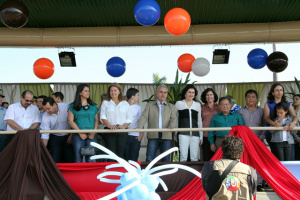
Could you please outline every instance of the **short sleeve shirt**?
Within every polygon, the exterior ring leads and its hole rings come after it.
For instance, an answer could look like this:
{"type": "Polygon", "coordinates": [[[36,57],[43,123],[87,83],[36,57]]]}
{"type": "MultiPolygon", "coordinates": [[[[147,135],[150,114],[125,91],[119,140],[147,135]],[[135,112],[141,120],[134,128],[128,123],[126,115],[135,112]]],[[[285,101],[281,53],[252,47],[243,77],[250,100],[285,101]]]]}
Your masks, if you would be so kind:
{"type": "MultiPolygon", "coordinates": [[[[8,107],[6,114],[4,120],[6,120],[10,119],[15,121],[19,126],[23,128],[23,129],[28,128],[33,124],[37,122],[41,122],[39,109],[35,106],[33,105],[29,105],[26,109],[22,106],[20,102],[12,104],[8,107]]],[[[7,130],[10,131],[11,131],[15,130],[8,125],[7,126],[7,130]]]]}
{"type": "Polygon", "coordinates": [[[88,105],[89,107],[89,109],[84,110],[82,106],[79,111],[78,111],[74,109],[74,105],[72,102],[69,107],[70,113],[71,111],[74,116],[74,121],[76,125],[77,125],[79,129],[94,129],[95,123],[95,117],[98,112],[98,108],[97,108],[96,104],[88,105]]]}

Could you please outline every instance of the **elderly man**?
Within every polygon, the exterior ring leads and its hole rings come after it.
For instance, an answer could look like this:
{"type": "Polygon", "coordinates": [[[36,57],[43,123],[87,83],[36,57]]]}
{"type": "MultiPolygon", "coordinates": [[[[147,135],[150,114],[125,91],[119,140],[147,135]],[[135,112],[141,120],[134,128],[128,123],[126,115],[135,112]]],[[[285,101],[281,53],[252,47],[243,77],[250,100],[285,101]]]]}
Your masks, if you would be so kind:
{"type": "Polygon", "coordinates": [[[203,167],[202,174],[202,180],[203,188],[206,193],[206,199],[215,200],[245,199],[249,200],[253,200],[256,192],[256,174],[255,170],[251,167],[247,165],[240,162],[241,157],[244,150],[244,145],[242,140],[234,136],[229,136],[225,138],[222,144],[223,159],[212,161],[206,162],[203,167]],[[221,176],[224,172],[225,176],[221,176]]]}
{"type": "MultiPolygon", "coordinates": [[[[157,89],[156,94],[157,100],[152,102],[147,103],[146,107],[143,112],[142,116],[141,116],[138,124],[138,128],[143,128],[145,123],[148,122],[148,128],[169,128],[171,129],[176,127],[177,121],[174,105],[170,104],[166,100],[168,93],[168,89],[166,85],[160,85],[157,89]]],[[[148,140],[146,161],[150,162],[156,157],[156,153],[159,147],[161,153],[162,153],[168,150],[172,147],[172,132],[171,131],[167,132],[151,132],[147,134],[148,140]]],[[[164,162],[170,162],[170,156],[168,155],[161,160],[164,162]]]]}
{"type": "Polygon", "coordinates": [[[8,107],[4,120],[6,120],[7,124],[7,130],[10,131],[16,130],[31,129],[37,129],[37,128],[40,124],[41,120],[40,119],[39,110],[36,106],[32,105],[33,99],[33,93],[29,90],[27,90],[22,93],[20,102],[12,104],[8,107]]]}
{"type": "MultiPolygon", "coordinates": [[[[244,125],[244,122],[241,116],[241,115],[231,111],[231,100],[230,98],[226,96],[227,97],[221,97],[219,100],[219,104],[220,110],[221,112],[213,116],[210,123],[210,127],[230,127],[238,125],[244,125]]],[[[226,130],[222,131],[209,131],[208,138],[210,145],[211,151],[215,152],[219,147],[223,141],[230,131],[229,130],[226,130]],[[216,135],[216,141],[213,140],[216,135]]]]}
{"type": "MultiPolygon", "coordinates": [[[[6,131],[7,127],[7,125],[6,121],[4,121],[5,114],[7,109],[5,107],[1,106],[0,107],[0,131],[6,131]]],[[[5,134],[0,134],[0,152],[6,147],[7,143],[7,135],[5,134]]],[[[2,92],[2,89],[0,89],[0,105],[2,105],[3,98],[5,97],[2,92]]]]}
{"type": "MultiPolygon", "coordinates": [[[[50,97],[45,97],[42,104],[46,113],[44,115],[42,119],[41,128],[43,130],[66,130],[70,129],[68,122],[68,104],[64,103],[55,103],[54,99],[50,97]]],[[[51,150],[51,154],[53,159],[56,163],[70,163],[74,162],[74,153],[71,140],[72,134],[61,133],[59,134],[51,134],[51,138],[49,144],[51,150]]],[[[43,133],[41,137],[44,144],[47,145],[49,138],[49,133],[43,133]]]]}

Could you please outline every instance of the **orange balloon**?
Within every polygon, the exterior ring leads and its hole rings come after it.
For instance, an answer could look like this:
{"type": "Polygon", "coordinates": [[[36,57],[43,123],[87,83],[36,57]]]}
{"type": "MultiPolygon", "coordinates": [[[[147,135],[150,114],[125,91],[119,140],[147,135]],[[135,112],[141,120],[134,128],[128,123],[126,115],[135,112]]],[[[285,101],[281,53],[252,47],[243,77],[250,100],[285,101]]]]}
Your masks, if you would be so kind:
{"type": "Polygon", "coordinates": [[[175,35],[181,35],[187,32],[191,24],[191,18],[188,12],[185,10],[181,8],[173,8],[167,13],[164,19],[164,25],[167,31],[172,34],[175,35]]]}
{"type": "Polygon", "coordinates": [[[192,63],[194,62],[195,58],[193,55],[186,53],[188,54],[184,54],[179,57],[177,61],[178,67],[180,71],[187,73],[192,71],[192,63]]]}
{"type": "Polygon", "coordinates": [[[51,77],[53,75],[54,71],[54,65],[52,61],[46,58],[41,58],[37,60],[36,60],[33,66],[33,70],[35,75],[39,78],[42,79],[47,79],[51,77]]]}

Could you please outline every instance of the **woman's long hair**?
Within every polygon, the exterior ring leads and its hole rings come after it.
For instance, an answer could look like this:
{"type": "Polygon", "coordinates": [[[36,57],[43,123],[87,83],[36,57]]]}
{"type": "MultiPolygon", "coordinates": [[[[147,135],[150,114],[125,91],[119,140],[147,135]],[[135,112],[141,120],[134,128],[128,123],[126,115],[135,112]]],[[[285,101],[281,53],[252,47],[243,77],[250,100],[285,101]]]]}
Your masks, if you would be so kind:
{"type": "Polygon", "coordinates": [[[286,102],[286,98],[284,94],[284,88],[280,83],[276,83],[272,85],[268,94],[267,99],[270,103],[274,103],[275,99],[275,97],[272,93],[274,92],[275,87],[280,86],[283,88],[283,95],[281,99],[281,102],[286,102]]]}
{"type": "MultiPolygon", "coordinates": [[[[74,108],[77,112],[78,111],[80,110],[82,106],[81,97],[80,93],[82,92],[85,87],[86,87],[90,88],[88,84],[81,84],[77,86],[77,89],[75,94],[75,98],[73,104],[74,104],[74,108]]],[[[87,100],[87,102],[89,105],[93,105],[94,104],[93,102],[90,98],[90,96],[87,100]]]]}

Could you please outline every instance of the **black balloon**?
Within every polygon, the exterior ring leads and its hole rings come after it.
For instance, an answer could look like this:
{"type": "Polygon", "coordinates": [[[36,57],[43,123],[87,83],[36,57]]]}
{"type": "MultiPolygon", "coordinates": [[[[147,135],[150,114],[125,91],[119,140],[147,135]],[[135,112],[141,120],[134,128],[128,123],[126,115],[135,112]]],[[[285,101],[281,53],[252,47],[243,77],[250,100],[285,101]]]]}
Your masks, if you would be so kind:
{"type": "Polygon", "coordinates": [[[288,64],[288,58],[284,53],[280,52],[274,52],[268,56],[267,61],[267,67],[268,67],[270,71],[278,73],[283,71],[287,68],[288,64]]]}
{"type": "Polygon", "coordinates": [[[1,20],[7,27],[12,28],[20,28],[24,26],[27,22],[28,21],[29,13],[27,8],[23,3],[16,0],[8,0],[1,5],[0,10],[0,18],[1,20]]]}

